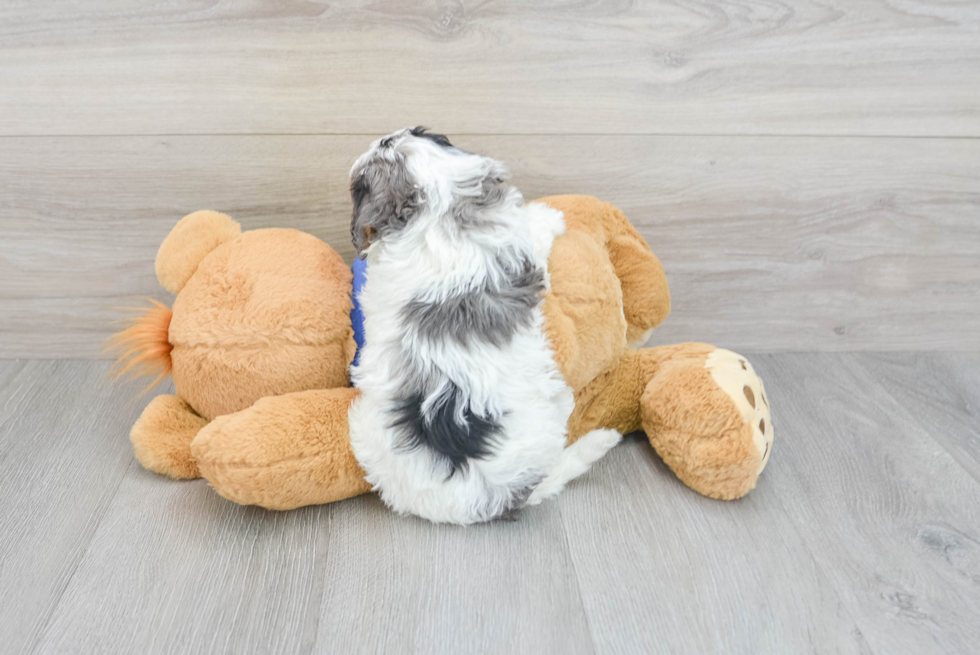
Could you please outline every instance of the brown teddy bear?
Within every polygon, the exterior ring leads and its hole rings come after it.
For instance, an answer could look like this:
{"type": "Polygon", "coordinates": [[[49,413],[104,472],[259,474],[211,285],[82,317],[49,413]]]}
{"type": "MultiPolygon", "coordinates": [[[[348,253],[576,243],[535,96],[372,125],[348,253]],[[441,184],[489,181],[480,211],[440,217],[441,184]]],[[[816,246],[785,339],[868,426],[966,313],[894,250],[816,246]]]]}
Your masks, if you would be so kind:
{"type": "MultiPolygon", "coordinates": [[[[155,397],[131,430],[135,454],[145,468],[177,478],[205,477],[219,494],[235,502],[279,509],[331,502],[370,491],[349,444],[347,411],[358,390],[348,387],[348,367],[356,351],[350,317],[351,273],[340,257],[324,242],[297,230],[271,229],[241,233],[238,223],[217,212],[197,212],[182,219],[162,244],[155,264],[160,284],[177,295],[172,312],[158,302],[112,341],[125,352],[117,364],[118,373],[172,375],[177,395],[155,397]]],[[[684,483],[702,494],[719,499],[736,499],[751,490],[770,456],[773,432],[764,386],[744,357],[706,344],[692,343],[638,349],[671,310],[664,269],[636,230],[616,207],[588,196],[556,196],[538,200],[564,212],[567,232],[555,240],[549,261],[551,287],[543,302],[546,326],[560,372],[575,394],[575,407],[568,424],[568,443],[597,428],[612,428],[624,433],[644,429],[653,447],[684,483]]]]}

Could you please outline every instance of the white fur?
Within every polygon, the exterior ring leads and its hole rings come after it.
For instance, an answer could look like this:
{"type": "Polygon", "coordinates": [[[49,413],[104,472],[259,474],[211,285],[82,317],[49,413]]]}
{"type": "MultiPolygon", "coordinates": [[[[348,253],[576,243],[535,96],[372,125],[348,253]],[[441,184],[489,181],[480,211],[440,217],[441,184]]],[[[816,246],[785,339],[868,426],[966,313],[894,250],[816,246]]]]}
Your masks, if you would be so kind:
{"type": "MultiPolygon", "coordinates": [[[[352,448],[370,483],[393,510],[416,514],[433,521],[467,524],[495,517],[512,505],[516,490],[547,478],[535,502],[556,494],[570,478],[583,472],[614,443],[588,452],[592,440],[583,439],[565,451],[567,421],[574,407],[573,394],[559,372],[547,338],[540,303],[534,311],[532,326],[521,330],[502,348],[478,340],[465,347],[452,341],[407,343],[400,313],[407,303],[421,295],[434,302],[455,290],[475,287],[499,272],[495,259],[509,252],[528,252],[546,272],[552,243],[565,230],[563,213],[541,204],[525,204],[516,189],[493,217],[496,228],[462,233],[446,215],[455,195],[479,194],[481,189],[460,187],[458,181],[472,179],[499,163],[476,155],[454,156],[421,139],[404,144],[412,150],[406,164],[426,196],[425,208],[394,238],[367,247],[367,280],[359,296],[364,315],[365,342],[352,378],[361,393],[348,411],[352,448]],[[472,412],[497,415],[502,428],[488,457],[472,460],[450,477],[427,448],[399,448],[399,435],[390,420],[393,403],[404,393],[396,366],[408,349],[416,366],[445,373],[465,394],[472,412]]],[[[377,156],[377,142],[364,157],[377,156]]]]}
{"type": "Polygon", "coordinates": [[[527,505],[536,505],[559,494],[568,482],[588,471],[592,464],[600,459],[621,441],[623,435],[614,429],[596,429],[582,436],[570,446],[565,448],[558,463],[548,476],[532,493],[527,501],[527,505]]]}

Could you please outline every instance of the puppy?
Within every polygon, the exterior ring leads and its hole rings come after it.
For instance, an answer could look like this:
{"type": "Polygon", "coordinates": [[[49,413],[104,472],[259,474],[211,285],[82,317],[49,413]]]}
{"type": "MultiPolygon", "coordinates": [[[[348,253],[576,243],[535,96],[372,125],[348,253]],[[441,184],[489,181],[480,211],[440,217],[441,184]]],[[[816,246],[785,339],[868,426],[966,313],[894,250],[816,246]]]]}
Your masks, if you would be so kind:
{"type": "Polygon", "coordinates": [[[553,240],[564,232],[563,213],[541,204],[526,204],[500,162],[453,147],[445,136],[426,132],[424,128],[407,128],[375,141],[351,168],[352,238],[359,255],[367,259],[367,279],[358,297],[363,312],[365,341],[351,379],[361,392],[349,411],[351,443],[367,478],[390,508],[436,521],[464,524],[490,520],[557,494],[569,480],[583,473],[622,437],[613,430],[596,430],[565,449],[567,422],[574,405],[573,394],[560,375],[544,328],[541,304],[549,288],[548,260],[553,240]]]}

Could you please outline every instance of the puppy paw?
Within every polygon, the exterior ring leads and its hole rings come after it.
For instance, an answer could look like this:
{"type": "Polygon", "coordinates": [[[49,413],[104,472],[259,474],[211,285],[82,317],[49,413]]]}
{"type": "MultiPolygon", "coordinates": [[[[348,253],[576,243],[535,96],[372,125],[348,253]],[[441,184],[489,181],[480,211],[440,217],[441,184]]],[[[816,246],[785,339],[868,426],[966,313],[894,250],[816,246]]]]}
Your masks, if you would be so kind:
{"type": "Polygon", "coordinates": [[[623,435],[614,429],[596,429],[584,435],[568,449],[575,449],[577,457],[584,463],[590,465],[603,457],[607,452],[620,443],[623,435]]]}
{"type": "Polygon", "coordinates": [[[571,445],[564,449],[557,465],[531,494],[525,504],[532,506],[537,505],[544,500],[557,496],[567,483],[588,471],[590,467],[621,441],[623,435],[614,429],[596,429],[584,435],[571,445]]]}

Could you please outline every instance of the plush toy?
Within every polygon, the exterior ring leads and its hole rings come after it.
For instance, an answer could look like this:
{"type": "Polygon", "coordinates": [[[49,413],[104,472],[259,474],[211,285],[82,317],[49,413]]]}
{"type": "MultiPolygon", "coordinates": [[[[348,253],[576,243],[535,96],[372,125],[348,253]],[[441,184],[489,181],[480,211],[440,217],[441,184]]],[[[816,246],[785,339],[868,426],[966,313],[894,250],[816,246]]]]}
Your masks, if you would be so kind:
{"type": "Polygon", "coordinates": [[[180,220],[159,248],[155,271],[162,286],[176,295],[172,310],[156,302],[129,327],[113,337],[110,344],[123,351],[116,367],[117,374],[154,374],[158,381],[172,374],[176,395],[159,395],[149,404],[130,432],[136,455],[145,468],[177,478],[201,477],[189,446],[201,428],[217,417],[250,407],[261,398],[310,389],[336,389],[348,394],[348,367],[356,350],[349,315],[351,307],[351,272],[339,255],[326,244],[311,235],[293,229],[267,229],[241,233],[239,225],[224,214],[201,210],[180,220]]]}
{"type": "MultiPolygon", "coordinates": [[[[235,502],[279,509],[330,502],[370,491],[349,445],[347,411],[358,390],[348,387],[347,369],[356,352],[351,319],[351,273],[336,253],[316,238],[293,230],[277,229],[240,233],[238,224],[220,213],[198,212],[182,219],[161,246],[156,265],[160,284],[177,295],[172,312],[158,303],[114,341],[129,352],[119,362],[119,371],[172,373],[177,395],[155,398],[131,430],[136,457],[146,468],[178,478],[205,477],[219,494],[235,502]]],[[[549,261],[550,289],[544,300],[544,317],[558,367],[575,396],[575,407],[568,424],[568,443],[597,428],[613,428],[623,433],[644,429],[653,447],[684,483],[709,497],[734,500],[753,488],[770,455],[773,435],[768,401],[761,381],[743,356],[705,344],[691,343],[638,349],[670,311],[669,292],[661,264],[623,214],[612,205],[587,196],[556,196],[539,200],[564,212],[567,232],[555,240],[549,261]]]]}

